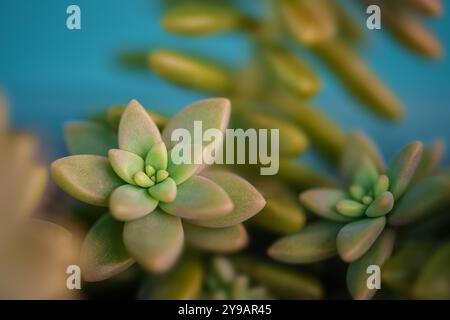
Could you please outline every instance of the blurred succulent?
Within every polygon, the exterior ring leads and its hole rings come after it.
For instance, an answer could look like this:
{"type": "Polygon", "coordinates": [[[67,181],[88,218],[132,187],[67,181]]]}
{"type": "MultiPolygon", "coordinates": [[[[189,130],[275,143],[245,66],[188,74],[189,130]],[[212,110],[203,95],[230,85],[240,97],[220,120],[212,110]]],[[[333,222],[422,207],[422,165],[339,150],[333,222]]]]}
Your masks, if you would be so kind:
{"type": "Polygon", "coordinates": [[[448,268],[450,261],[450,242],[445,240],[442,244],[435,241],[425,240],[410,240],[403,245],[390,259],[388,259],[383,267],[382,282],[401,297],[415,299],[450,299],[450,269],[448,268]]]}
{"type": "Polygon", "coordinates": [[[425,157],[421,164],[423,149],[421,142],[413,142],[401,150],[386,169],[383,160],[374,144],[360,133],[350,135],[341,161],[341,172],[347,184],[347,189],[318,188],[305,191],[300,196],[301,203],[313,213],[329,221],[312,224],[296,234],[287,236],[274,243],[269,250],[269,255],[278,260],[290,263],[306,263],[318,261],[334,256],[337,252],[343,261],[350,263],[347,274],[347,284],[353,298],[369,298],[376,292],[365,285],[366,269],[371,263],[381,267],[390,255],[394,241],[394,232],[386,228],[387,223],[393,227],[406,225],[431,214],[448,202],[450,189],[450,180],[445,176],[432,175],[412,183],[418,168],[430,168],[427,163],[432,156],[425,157]]]}
{"type": "Polygon", "coordinates": [[[2,178],[0,187],[0,299],[57,299],[74,297],[73,293],[66,289],[66,269],[68,265],[75,263],[76,247],[70,233],[65,229],[53,223],[31,216],[38,213],[49,214],[37,210],[43,199],[47,184],[47,170],[36,161],[37,147],[37,142],[34,136],[26,133],[12,131],[8,126],[6,100],[0,95],[0,174],[2,178]]]}
{"type": "Polygon", "coordinates": [[[228,252],[242,249],[247,244],[247,232],[241,223],[258,213],[265,205],[264,199],[252,185],[237,175],[224,171],[201,171],[204,167],[195,160],[187,164],[176,164],[172,159],[172,153],[177,151],[177,143],[170,140],[172,132],[181,127],[193,134],[194,121],[202,121],[203,129],[216,128],[223,133],[227,125],[230,111],[230,102],[225,99],[209,99],[192,104],[173,117],[166,125],[161,134],[148,112],[136,101],[131,101],[121,116],[118,128],[118,150],[110,139],[112,131],[93,123],[72,125],[66,133],[70,149],[92,151],[91,146],[86,147],[86,142],[102,140],[96,151],[103,153],[108,149],[108,158],[94,154],[74,155],[57,160],[52,165],[52,175],[57,184],[74,198],[93,205],[109,207],[111,214],[106,214],[92,227],[83,244],[81,255],[84,278],[88,281],[97,281],[108,278],[126,269],[136,260],[147,269],[154,272],[164,272],[174,264],[181,252],[184,241],[203,250],[218,252],[228,252]],[[89,131],[82,130],[90,127],[89,131]]]}
{"type": "Polygon", "coordinates": [[[221,257],[214,257],[211,262],[210,270],[206,278],[206,286],[204,296],[206,298],[217,300],[263,300],[272,299],[272,298],[267,291],[267,289],[261,286],[251,287],[250,284],[250,280],[248,276],[236,274],[236,272],[232,264],[228,259],[221,257]]]}

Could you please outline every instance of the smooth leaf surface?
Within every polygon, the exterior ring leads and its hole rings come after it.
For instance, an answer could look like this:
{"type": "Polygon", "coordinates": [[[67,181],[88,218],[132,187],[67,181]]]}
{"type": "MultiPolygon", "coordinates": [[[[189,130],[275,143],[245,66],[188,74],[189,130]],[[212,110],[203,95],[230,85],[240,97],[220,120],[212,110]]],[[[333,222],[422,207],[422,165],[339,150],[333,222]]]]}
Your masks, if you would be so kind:
{"type": "Polygon", "coordinates": [[[339,232],[337,236],[337,249],[340,256],[345,262],[351,262],[362,256],[371,246],[376,240],[385,227],[386,219],[383,215],[382,217],[361,219],[357,221],[346,224],[339,232]]]}
{"type": "Polygon", "coordinates": [[[83,278],[87,281],[100,281],[111,277],[123,271],[133,264],[134,260],[129,255],[122,241],[123,223],[115,220],[108,214],[104,214],[91,229],[84,240],[81,251],[81,256],[82,272],[83,278]]]}
{"type": "Polygon", "coordinates": [[[163,272],[167,270],[174,264],[182,250],[184,238],[181,220],[177,217],[171,216],[157,209],[150,214],[135,220],[126,222],[124,227],[123,240],[126,247],[130,253],[143,267],[152,272],[163,272]]]}
{"type": "Polygon", "coordinates": [[[130,184],[135,184],[134,178],[135,174],[144,170],[144,160],[136,154],[126,151],[118,149],[111,149],[108,153],[108,157],[111,165],[115,173],[126,182],[130,184]]]}
{"type": "Polygon", "coordinates": [[[128,105],[121,117],[118,134],[119,144],[120,149],[134,153],[144,159],[153,145],[161,140],[161,136],[158,128],[152,119],[142,106],[136,100],[132,100],[128,105]]]}
{"type": "Polygon", "coordinates": [[[124,182],[116,175],[111,167],[107,158],[93,155],[76,155],[62,158],[53,162],[51,166],[51,171],[54,181],[67,193],[77,199],[93,205],[104,206],[108,206],[108,200],[111,193],[124,182]]]}
{"type": "Polygon", "coordinates": [[[235,252],[245,247],[248,242],[248,235],[243,225],[241,224],[223,228],[210,228],[193,225],[189,223],[184,222],[183,225],[184,228],[186,241],[192,246],[198,249],[211,252],[220,253],[228,253],[235,252]]]}
{"type": "Polygon", "coordinates": [[[221,217],[229,213],[233,210],[234,206],[232,201],[224,189],[214,182],[204,177],[197,176],[193,176],[177,187],[177,195],[174,201],[167,203],[160,203],[160,207],[165,211],[169,213],[186,219],[201,220],[221,217]]]}
{"type": "Polygon", "coordinates": [[[320,261],[331,257],[336,254],[336,237],[339,231],[342,227],[342,224],[327,222],[319,222],[306,227],[296,234],[286,236],[278,240],[268,248],[268,255],[279,261],[290,263],[310,263],[320,261]]]}
{"type": "Polygon", "coordinates": [[[339,201],[347,199],[347,196],[345,192],[339,189],[321,188],[317,188],[308,190],[300,194],[300,200],[303,205],[309,210],[321,217],[334,221],[341,222],[345,222],[353,220],[349,217],[346,217],[340,214],[336,210],[336,205],[339,201]]]}
{"type": "Polygon", "coordinates": [[[222,187],[231,199],[233,203],[234,207],[232,211],[224,216],[216,219],[197,221],[191,221],[191,223],[207,227],[220,228],[229,227],[240,223],[249,219],[261,211],[265,204],[265,201],[261,194],[247,181],[235,174],[220,170],[213,170],[202,173],[202,175],[222,187]]]}
{"type": "Polygon", "coordinates": [[[117,220],[128,221],[140,218],[152,212],[158,206],[158,201],[149,195],[146,189],[131,185],[124,185],[114,190],[110,198],[110,207],[111,213],[117,220]]]}

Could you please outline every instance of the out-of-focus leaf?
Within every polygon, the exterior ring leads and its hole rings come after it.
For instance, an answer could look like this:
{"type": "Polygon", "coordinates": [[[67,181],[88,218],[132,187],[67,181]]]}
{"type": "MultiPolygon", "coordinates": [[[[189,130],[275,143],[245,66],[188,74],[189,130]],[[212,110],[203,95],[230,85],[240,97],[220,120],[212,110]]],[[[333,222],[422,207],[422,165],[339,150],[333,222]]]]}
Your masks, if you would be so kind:
{"type": "Polygon", "coordinates": [[[376,218],[370,218],[362,219],[346,224],[339,232],[336,239],[338,253],[343,260],[347,262],[353,262],[364,254],[373,244],[384,229],[386,222],[386,218],[383,216],[376,218]]]}
{"type": "Polygon", "coordinates": [[[220,66],[216,63],[208,62],[203,59],[189,55],[169,50],[160,49],[152,51],[148,57],[151,70],[166,80],[181,86],[193,89],[215,93],[226,93],[230,91],[233,86],[233,77],[230,71],[220,66]]]}
{"type": "Polygon", "coordinates": [[[132,256],[143,266],[148,270],[154,272],[163,272],[169,269],[173,265],[180,255],[183,246],[184,238],[183,229],[180,218],[169,215],[159,210],[155,210],[150,214],[135,220],[126,222],[123,231],[123,239],[125,246],[132,256]]]}
{"type": "Polygon", "coordinates": [[[234,258],[233,259],[233,263],[238,271],[249,275],[252,279],[268,288],[271,293],[281,298],[288,299],[321,299],[323,296],[323,289],[321,283],[315,278],[311,276],[273,263],[269,263],[243,256],[239,256],[234,258]]]}
{"type": "Polygon", "coordinates": [[[421,142],[414,142],[409,144],[405,147],[397,154],[389,165],[387,172],[387,176],[389,177],[390,185],[389,191],[393,194],[395,199],[399,199],[407,189],[411,181],[420,162],[422,155],[423,150],[423,146],[421,142]]]}
{"type": "Polygon", "coordinates": [[[244,28],[251,23],[250,19],[231,7],[214,4],[201,4],[185,3],[169,9],[164,15],[162,21],[162,25],[164,29],[170,32],[183,35],[192,36],[199,36],[230,31],[238,29],[244,28]]]}
{"type": "Polygon", "coordinates": [[[90,230],[83,243],[81,251],[81,267],[83,278],[87,281],[100,281],[111,277],[123,271],[133,264],[134,260],[129,255],[122,241],[123,223],[113,219],[111,215],[105,214],[90,230]]]}
{"type": "Polygon", "coordinates": [[[386,85],[380,80],[357,54],[346,44],[339,40],[331,40],[314,46],[314,51],[335,73],[352,94],[374,113],[384,118],[392,120],[398,120],[402,118],[404,113],[402,104],[386,85]]]}
{"type": "Polygon", "coordinates": [[[108,200],[111,193],[118,187],[124,183],[114,172],[109,163],[108,159],[104,157],[92,155],[77,155],[59,159],[53,162],[51,166],[51,171],[54,181],[66,192],[75,198],[93,205],[104,206],[108,206],[108,200]]]}
{"type": "Polygon", "coordinates": [[[423,153],[422,158],[416,170],[415,177],[414,175],[413,181],[416,182],[435,173],[435,172],[439,165],[444,153],[445,145],[443,141],[437,141],[425,146],[423,153]]]}
{"type": "Polygon", "coordinates": [[[268,248],[268,255],[279,261],[290,263],[310,263],[323,260],[333,256],[336,254],[336,237],[339,231],[342,227],[342,224],[327,222],[319,222],[306,227],[296,234],[286,236],[278,240],[268,248]]]}
{"type": "MultiPolygon", "coordinates": [[[[107,119],[108,123],[113,129],[117,130],[119,126],[120,120],[124,111],[126,107],[124,106],[113,106],[108,109],[107,114],[107,119]]],[[[146,110],[147,112],[153,120],[160,130],[161,129],[165,126],[166,122],[167,124],[167,119],[163,116],[157,113],[152,111],[146,110]]]]}
{"type": "Polygon", "coordinates": [[[367,273],[367,268],[372,265],[377,266],[381,268],[385,262],[391,255],[395,239],[393,231],[389,230],[385,230],[378,238],[377,240],[367,252],[357,260],[350,264],[347,270],[347,287],[354,299],[361,300],[371,299],[378,289],[368,289],[368,283],[369,277],[373,274],[367,273]]]}
{"type": "Polygon", "coordinates": [[[300,192],[304,190],[314,188],[329,187],[333,187],[334,183],[327,177],[322,175],[318,172],[304,165],[292,160],[287,160],[280,159],[280,166],[278,174],[278,177],[295,191],[300,192]]]}
{"type": "Polygon", "coordinates": [[[82,154],[90,154],[94,155],[107,156],[109,149],[117,148],[117,135],[109,128],[101,124],[93,122],[72,122],[65,125],[65,138],[67,149],[71,155],[82,154]]]}
{"type": "Polygon", "coordinates": [[[269,48],[264,48],[263,51],[264,58],[269,68],[275,79],[277,79],[286,89],[302,98],[307,98],[317,93],[321,88],[321,82],[319,77],[307,63],[289,51],[282,48],[271,47],[269,48]]]}
{"type": "Polygon", "coordinates": [[[183,225],[184,228],[186,241],[193,247],[206,251],[220,253],[231,253],[240,250],[246,246],[248,242],[248,236],[244,226],[240,224],[229,227],[221,228],[213,228],[203,227],[184,222],[183,225]]]}
{"type": "Polygon", "coordinates": [[[388,220],[389,224],[395,226],[399,226],[414,222],[422,218],[427,215],[430,215],[436,212],[436,209],[442,207],[450,202],[450,179],[444,176],[435,176],[424,179],[411,188],[400,201],[393,212],[389,215],[388,220]]]}
{"type": "Polygon", "coordinates": [[[436,251],[428,261],[419,275],[412,289],[412,294],[415,299],[429,299],[450,300],[450,243],[447,242],[436,251]]]}

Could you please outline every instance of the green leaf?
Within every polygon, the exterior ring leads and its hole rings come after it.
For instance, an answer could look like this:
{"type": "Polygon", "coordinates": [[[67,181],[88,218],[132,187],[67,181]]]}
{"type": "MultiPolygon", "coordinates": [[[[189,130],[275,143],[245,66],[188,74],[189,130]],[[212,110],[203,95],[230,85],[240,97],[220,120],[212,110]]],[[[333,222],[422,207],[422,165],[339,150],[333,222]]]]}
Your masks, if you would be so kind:
{"type": "Polygon", "coordinates": [[[107,156],[109,149],[117,148],[117,135],[109,128],[101,124],[93,122],[73,122],[66,124],[64,129],[66,146],[71,155],[82,154],[90,154],[94,155],[107,156]]]}
{"type": "Polygon", "coordinates": [[[450,300],[450,273],[449,269],[450,261],[450,243],[448,242],[443,245],[434,253],[418,276],[416,281],[413,286],[412,293],[414,299],[429,299],[450,300]]]}
{"type": "MultiPolygon", "coordinates": [[[[108,109],[107,113],[107,117],[108,123],[114,130],[117,130],[119,126],[122,115],[126,108],[125,106],[113,106],[108,109]]],[[[146,110],[155,123],[160,129],[163,128],[167,121],[167,119],[163,116],[157,113],[152,111],[146,110]]]]}
{"type": "Polygon", "coordinates": [[[122,241],[123,223],[114,220],[110,214],[105,214],[97,221],[95,225],[91,228],[84,241],[81,250],[81,268],[83,277],[87,281],[99,281],[107,279],[122,272],[135,262],[129,255],[122,241]]]}
{"type": "Polygon", "coordinates": [[[145,286],[141,297],[154,300],[193,300],[199,298],[202,289],[204,276],[204,270],[200,259],[188,257],[189,258],[184,258],[171,270],[154,281],[148,281],[145,286]]]}
{"type": "Polygon", "coordinates": [[[210,34],[230,31],[243,27],[248,24],[248,19],[239,11],[229,7],[220,5],[212,5],[208,3],[199,4],[185,3],[187,4],[177,6],[168,10],[162,20],[162,25],[164,29],[170,32],[183,35],[192,36],[208,35],[210,34]]]}
{"type": "Polygon", "coordinates": [[[340,168],[341,174],[346,181],[350,182],[354,179],[355,172],[364,157],[368,157],[376,168],[378,172],[384,172],[385,168],[384,161],[375,143],[368,138],[364,133],[357,131],[349,134],[344,145],[344,150],[343,148],[340,164],[340,168]]]}
{"type": "Polygon", "coordinates": [[[151,148],[154,144],[161,141],[159,129],[145,110],[136,100],[132,100],[128,105],[123,114],[120,121],[118,135],[120,149],[134,153],[144,159],[151,148]]]}
{"type": "Polygon", "coordinates": [[[156,143],[151,147],[151,148],[146,156],[145,160],[145,164],[147,165],[151,165],[155,170],[163,170],[167,169],[168,158],[166,146],[163,141],[156,143]]]}
{"type": "Polygon", "coordinates": [[[341,190],[337,189],[323,188],[317,188],[308,190],[300,194],[300,200],[303,205],[309,210],[321,217],[334,221],[341,222],[347,222],[353,220],[349,217],[346,217],[340,214],[336,210],[336,204],[342,200],[347,199],[347,194],[341,190]]]}
{"type": "Polygon", "coordinates": [[[348,199],[344,199],[339,201],[336,205],[336,211],[345,216],[347,216],[352,218],[359,217],[365,214],[366,206],[357,201],[352,200],[348,199]]]}
{"type": "Polygon", "coordinates": [[[176,198],[177,194],[177,187],[175,182],[172,178],[168,178],[162,182],[155,185],[148,189],[148,193],[154,198],[162,202],[170,202],[174,200],[176,198]]]}
{"type": "Polygon", "coordinates": [[[75,198],[93,205],[104,206],[108,206],[108,200],[111,193],[124,182],[116,175],[111,167],[107,158],[93,155],[78,155],[62,158],[53,162],[51,166],[51,171],[54,181],[66,192],[75,198]]]}
{"type": "Polygon", "coordinates": [[[341,258],[346,262],[350,262],[354,261],[360,257],[371,247],[385,227],[386,219],[383,215],[383,217],[362,219],[346,224],[339,232],[336,239],[338,252],[341,258]]]}
{"type": "Polygon", "coordinates": [[[124,185],[114,190],[110,198],[110,209],[112,214],[117,220],[126,221],[133,220],[144,216],[154,211],[158,204],[158,201],[153,198],[148,194],[146,189],[131,185],[124,185]]]}
{"type": "Polygon", "coordinates": [[[271,70],[270,70],[275,78],[291,92],[296,95],[302,98],[307,98],[317,93],[321,88],[321,80],[308,63],[289,51],[281,47],[276,47],[272,48],[264,48],[264,57],[271,70]]]}
{"type": "Polygon", "coordinates": [[[363,187],[367,190],[370,190],[376,183],[378,181],[379,175],[375,166],[370,158],[364,155],[362,155],[359,162],[355,172],[353,180],[353,184],[358,185],[363,187]]]}
{"type": "Polygon", "coordinates": [[[385,230],[378,238],[377,240],[367,252],[357,260],[350,264],[347,270],[347,275],[346,279],[348,288],[353,298],[360,300],[371,299],[374,294],[376,293],[377,289],[368,289],[367,281],[371,274],[367,272],[367,268],[372,265],[380,266],[380,269],[392,253],[395,237],[393,231],[389,230],[385,230]]]}
{"type": "Polygon", "coordinates": [[[442,141],[437,141],[429,145],[426,145],[423,153],[422,158],[416,170],[414,178],[413,177],[414,182],[418,181],[431,175],[435,173],[443,157],[445,149],[445,143],[442,141]]]}
{"type": "MultiPolygon", "coordinates": [[[[162,136],[163,140],[168,148],[168,149],[172,149],[179,141],[171,141],[171,135],[175,129],[183,128],[189,131],[191,138],[194,139],[194,121],[201,121],[202,125],[202,133],[211,128],[217,129],[224,133],[229,120],[231,109],[230,100],[223,98],[213,98],[196,102],[188,106],[176,114],[169,122],[163,131],[162,136]]],[[[204,146],[208,145],[208,142],[204,142],[204,146]]],[[[192,143],[192,141],[186,142],[183,143],[192,143]]]]}
{"type": "Polygon", "coordinates": [[[118,149],[111,149],[108,153],[108,157],[111,165],[116,174],[126,182],[130,184],[136,184],[134,180],[135,174],[144,170],[144,160],[136,154],[126,151],[118,149]]]}
{"type": "Polygon", "coordinates": [[[270,246],[267,253],[276,260],[289,263],[310,263],[324,260],[335,255],[336,253],[336,237],[339,231],[342,227],[342,224],[340,224],[329,222],[319,222],[306,227],[299,232],[295,234],[283,237],[270,246]]]}
{"type": "Polygon", "coordinates": [[[405,147],[398,153],[390,164],[388,168],[387,174],[389,178],[390,182],[390,187],[389,189],[396,199],[400,198],[406,190],[409,184],[412,179],[419,164],[421,159],[423,150],[423,146],[421,142],[413,142],[405,147]]]}
{"type": "Polygon", "coordinates": [[[261,211],[265,204],[265,201],[261,194],[247,181],[235,174],[226,171],[218,170],[212,170],[203,173],[202,175],[222,187],[231,199],[234,205],[234,208],[231,212],[224,216],[216,219],[196,221],[192,219],[191,223],[207,227],[218,228],[230,227],[245,221],[249,219],[261,211]]]}
{"type": "Polygon", "coordinates": [[[210,228],[193,225],[185,222],[183,224],[186,241],[192,246],[198,249],[211,252],[220,253],[229,253],[239,251],[247,245],[248,241],[248,235],[243,225],[241,224],[223,228],[210,228]]]}
{"type": "Polygon", "coordinates": [[[183,183],[197,172],[201,166],[202,159],[203,161],[202,154],[203,150],[200,145],[195,146],[191,144],[179,144],[172,148],[169,152],[168,166],[167,170],[176,183],[178,185],[183,183]],[[183,157],[179,160],[187,160],[180,163],[176,164],[174,160],[178,157],[183,157]],[[184,151],[191,155],[188,160],[187,157],[184,159],[184,151]]]}
{"type": "Polygon", "coordinates": [[[389,215],[388,220],[389,224],[395,226],[402,226],[416,221],[428,215],[435,213],[437,209],[442,207],[449,203],[450,195],[450,182],[447,177],[439,176],[431,177],[422,180],[411,188],[400,201],[393,212],[389,215]]]}
{"type": "Polygon", "coordinates": [[[230,213],[233,210],[234,206],[232,201],[226,192],[217,184],[206,178],[198,176],[193,176],[177,187],[177,195],[174,201],[167,203],[160,203],[160,207],[165,211],[171,214],[188,219],[201,220],[214,218],[223,216],[230,213]]]}
{"type": "Polygon", "coordinates": [[[391,211],[394,205],[394,200],[393,196],[390,192],[386,191],[378,196],[371,204],[367,209],[365,214],[369,217],[376,217],[385,215],[391,211]]]}
{"type": "MultiPolygon", "coordinates": [[[[183,87],[214,93],[228,93],[233,87],[233,75],[228,69],[213,61],[208,61],[203,57],[199,57],[188,54],[177,52],[172,50],[158,49],[151,52],[147,57],[147,61],[152,71],[164,79],[183,87]]],[[[166,143],[167,147],[170,145],[166,143]]]]}
{"type": "Polygon", "coordinates": [[[319,299],[323,298],[324,292],[322,285],[318,280],[310,275],[277,264],[264,262],[256,259],[241,255],[233,258],[233,264],[239,272],[247,274],[256,282],[268,288],[270,292],[279,297],[285,299],[319,299]]]}
{"type": "Polygon", "coordinates": [[[183,229],[180,218],[176,217],[167,214],[158,210],[156,210],[151,213],[139,219],[126,222],[123,234],[123,240],[126,247],[130,253],[143,267],[152,272],[163,272],[169,269],[177,260],[182,249],[184,240],[183,229]]]}

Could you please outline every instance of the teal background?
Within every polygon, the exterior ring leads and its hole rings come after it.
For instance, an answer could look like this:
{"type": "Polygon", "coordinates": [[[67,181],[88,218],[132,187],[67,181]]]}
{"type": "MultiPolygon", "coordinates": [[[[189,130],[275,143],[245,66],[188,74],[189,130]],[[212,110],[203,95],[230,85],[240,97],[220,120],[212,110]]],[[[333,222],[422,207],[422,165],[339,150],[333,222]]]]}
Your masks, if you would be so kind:
{"type": "MultiPolygon", "coordinates": [[[[251,48],[244,35],[238,34],[214,36],[206,38],[182,38],[165,33],[159,26],[159,18],[161,11],[160,1],[154,0],[123,1],[119,0],[102,1],[98,0],[0,0],[0,86],[4,88],[10,99],[13,126],[20,128],[28,128],[41,135],[50,158],[63,154],[62,128],[65,121],[84,118],[111,105],[125,103],[135,97],[144,105],[166,113],[171,113],[204,96],[200,94],[173,86],[149,73],[138,73],[122,69],[117,62],[117,54],[122,50],[163,47],[186,49],[215,57],[220,60],[238,65],[246,63],[251,48]],[[69,31],[66,27],[66,7],[71,4],[80,5],[82,13],[82,30],[69,31]]],[[[450,137],[450,82],[450,64],[446,56],[440,62],[431,62],[413,55],[395,43],[384,30],[367,31],[367,40],[362,52],[367,61],[401,98],[407,107],[408,115],[401,124],[391,124],[375,118],[363,110],[342,88],[335,78],[314,58],[310,59],[323,77],[324,89],[321,94],[314,98],[313,103],[326,112],[348,131],[357,128],[365,130],[380,146],[387,157],[391,157],[398,148],[412,139],[431,141],[438,137],[448,142],[450,137]]],[[[430,24],[443,42],[445,52],[449,52],[450,21],[445,15],[430,24]]],[[[242,1],[247,9],[256,12],[260,7],[257,0],[242,1]]]]}

